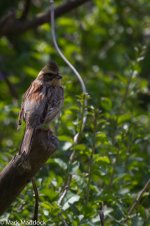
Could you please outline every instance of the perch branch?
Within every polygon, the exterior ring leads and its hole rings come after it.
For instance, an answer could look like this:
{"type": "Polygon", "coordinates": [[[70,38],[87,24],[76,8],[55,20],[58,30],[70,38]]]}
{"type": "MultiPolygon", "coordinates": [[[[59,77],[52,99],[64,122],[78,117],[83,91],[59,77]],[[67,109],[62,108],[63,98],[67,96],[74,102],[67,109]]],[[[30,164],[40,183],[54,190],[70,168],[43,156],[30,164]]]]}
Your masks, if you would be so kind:
{"type": "Polygon", "coordinates": [[[58,141],[56,137],[48,130],[44,130],[38,129],[35,134],[33,138],[33,142],[31,147],[31,151],[29,155],[25,157],[25,154],[18,155],[8,163],[8,164],[0,174],[0,215],[4,213],[4,212],[16,198],[19,194],[24,188],[32,179],[38,171],[48,159],[50,156],[56,149],[58,145],[58,141]]]}

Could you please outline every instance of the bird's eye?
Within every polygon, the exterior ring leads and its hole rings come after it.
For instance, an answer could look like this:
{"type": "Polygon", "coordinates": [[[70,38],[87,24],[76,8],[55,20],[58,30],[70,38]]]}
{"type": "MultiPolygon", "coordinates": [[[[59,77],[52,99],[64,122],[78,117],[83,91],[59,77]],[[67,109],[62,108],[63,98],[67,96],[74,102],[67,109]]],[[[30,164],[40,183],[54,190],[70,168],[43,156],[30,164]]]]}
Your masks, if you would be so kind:
{"type": "Polygon", "coordinates": [[[52,73],[48,72],[49,73],[44,73],[44,79],[47,81],[53,80],[55,77],[56,76],[52,73]]]}
{"type": "Polygon", "coordinates": [[[54,74],[50,73],[44,73],[45,76],[54,77],[54,74]]]}

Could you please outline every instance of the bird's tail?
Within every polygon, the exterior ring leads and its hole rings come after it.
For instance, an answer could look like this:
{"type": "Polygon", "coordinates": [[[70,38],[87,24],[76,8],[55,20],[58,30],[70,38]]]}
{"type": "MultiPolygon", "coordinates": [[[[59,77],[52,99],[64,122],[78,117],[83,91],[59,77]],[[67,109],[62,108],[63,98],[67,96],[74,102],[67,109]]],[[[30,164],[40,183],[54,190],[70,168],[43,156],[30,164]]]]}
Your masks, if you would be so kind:
{"type": "Polygon", "coordinates": [[[27,154],[31,153],[30,152],[31,147],[32,143],[33,136],[35,131],[35,129],[31,128],[26,128],[25,131],[24,135],[20,148],[19,154],[23,153],[24,152],[27,154]]]}

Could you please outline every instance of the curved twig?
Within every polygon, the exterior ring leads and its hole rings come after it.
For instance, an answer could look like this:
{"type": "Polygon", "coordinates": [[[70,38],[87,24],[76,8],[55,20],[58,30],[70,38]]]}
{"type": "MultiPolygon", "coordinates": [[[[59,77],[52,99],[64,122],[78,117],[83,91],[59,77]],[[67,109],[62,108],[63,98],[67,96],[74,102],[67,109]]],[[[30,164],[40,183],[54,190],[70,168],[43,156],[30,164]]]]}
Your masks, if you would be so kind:
{"type": "Polygon", "coordinates": [[[58,53],[65,62],[70,68],[74,73],[78,79],[82,88],[83,93],[86,93],[87,92],[86,89],[85,85],[80,75],[73,65],[69,62],[62,52],[58,46],[56,39],[55,28],[54,12],[54,0],[50,0],[51,8],[50,12],[51,16],[51,21],[52,37],[54,46],[58,53]]]}
{"type": "MultiPolygon", "coordinates": [[[[54,0],[50,0],[50,6],[51,6],[50,10],[50,14],[51,22],[50,20],[51,26],[51,30],[53,43],[56,50],[60,56],[69,67],[74,73],[78,80],[81,86],[82,91],[84,95],[83,98],[83,103],[81,107],[82,107],[82,120],[81,125],[79,131],[74,138],[74,144],[77,144],[81,133],[82,133],[83,130],[86,122],[86,115],[87,101],[87,97],[86,99],[87,92],[86,87],[82,78],[79,73],[75,68],[64,55],[60,49],[57,43],[55,29],[54,4],[54,0]]],[[[61,194],[58,201],[59,206],[61,204],[69,189],[70,184],[72,179],[72,175],[68,175],[68,177],[65,183],[64,184],[63,188],[61,192],[61,194]]],[[[73,161],[75,156],[75,151],[73,151],[69,159],[69,165],[72,164],[73,161]]]]}
{"type": "MultiPolygon", "coordinates": [[[[74,73],[78,80],[81,86],[83,94],[85,94],[86,96],[87,92],[86,87],[82,78],[79,73],[76,69],[69,61],[64,55],[60,49],[57,43],[55,30],[55,26],[54,11],[54,0],[50,0],[51,9],[50,10],[51,25],[52,37],[53,43],[55,48],[60,56],[69,67],[74,73]]],[[[87,106],[87,100],[85,97],[84,102],[84,109],[83,116],[84,114],[83,120],[83,122],[82,131],[86,122],[86,114],[85,110],[87,106]]],[[[79,134],[77,138],[76,136],[76,143],[77,141],[79,136],[79,134]]]]}
{"type": "Polygon", "coordinates": [[[128,216],[130,216],[133,212],[134,210],[140,202],[142,197],[143,197],[143,195],[146,191],[150,189],[150,178],[146,183],[142,189],[138,194],[135,200],[130,208],[128,212],[128,216]]]}

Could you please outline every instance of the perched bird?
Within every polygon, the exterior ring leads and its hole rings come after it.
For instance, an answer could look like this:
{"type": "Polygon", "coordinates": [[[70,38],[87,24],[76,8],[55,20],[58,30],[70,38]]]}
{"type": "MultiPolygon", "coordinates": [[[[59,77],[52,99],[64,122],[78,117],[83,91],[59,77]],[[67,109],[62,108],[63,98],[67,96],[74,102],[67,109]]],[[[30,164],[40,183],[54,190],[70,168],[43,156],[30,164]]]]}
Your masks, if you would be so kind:
{"type": "Polygon", "coordinates": [[[64,92],[60,81],[62,77],[59,72],[59,70],[57,64],[53,62],[50,62],[42,68],[37,77],[31,84],[30,86],[25,93],[23,97],[20,114],[19,115],[18,126],[22,124],[23,119],[26,123],[26,127],[23,140],[21,145],[20,152],[20,153],[24,153],[24,152],[29,155],[32,142],[33,135],[37,128],[41,128],[44,125],[50,122],[59,114],[64,98],[64,92]]]}

